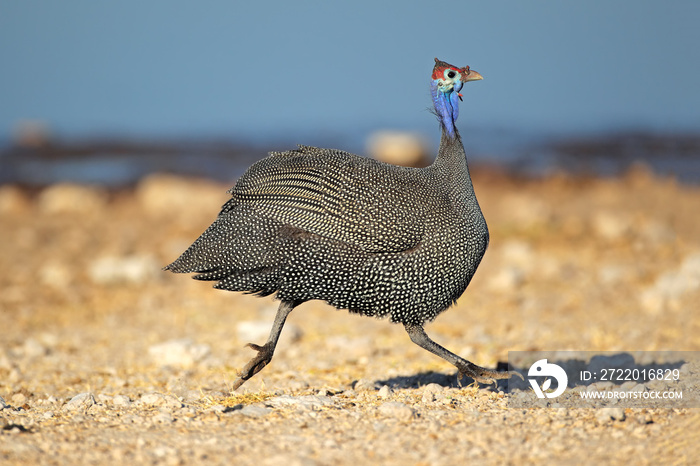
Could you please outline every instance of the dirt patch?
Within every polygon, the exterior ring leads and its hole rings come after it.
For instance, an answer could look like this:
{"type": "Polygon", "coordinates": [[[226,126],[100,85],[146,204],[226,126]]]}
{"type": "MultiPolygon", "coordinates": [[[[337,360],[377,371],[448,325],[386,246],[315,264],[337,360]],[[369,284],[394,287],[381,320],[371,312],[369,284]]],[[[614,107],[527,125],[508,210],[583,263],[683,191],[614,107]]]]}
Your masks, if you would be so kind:
{"type": "MultiPolygon", "coordinates": [[[[220,463],[225,464],[460,464],[472,460],[503,464],[553,460],[566,463],[582,461],[672,463],[697,461],[698,410],[629,409],[618,412],[568,408],[525,410],[507,408],[508,394],[490,387],[459,386],[453,367],[412,344],[400,326],[335,310],[319,302],[306,303],[290,315],[272,364],[233,394],[228,388],[252,353],[244,344],[264,342],[276,308],[275,300],[213,290],[210,285],[160,271],[209,225],[226,199],[226,186],[203,181],[156,176],[143,181],[135,189],[112,192],[81,186],[57,185],[32,193],[10,186],[0,187],[0,308],[4,323],[0,338],[0,396],[5,400],[0,415],[0,454],[3,464],[155,463],[164,464],[220,463]]],[[[560,175],[540,180],[523,180],[475,170],[475,187],[492,234],[491,246],[469,289],[456,305],[426,327],[429,336],[477,364],[494,368],[512,350],[700,350],[700,270],[700,189],[657,178],[640,169],[618,179],[579,179],[560,175]]]]}

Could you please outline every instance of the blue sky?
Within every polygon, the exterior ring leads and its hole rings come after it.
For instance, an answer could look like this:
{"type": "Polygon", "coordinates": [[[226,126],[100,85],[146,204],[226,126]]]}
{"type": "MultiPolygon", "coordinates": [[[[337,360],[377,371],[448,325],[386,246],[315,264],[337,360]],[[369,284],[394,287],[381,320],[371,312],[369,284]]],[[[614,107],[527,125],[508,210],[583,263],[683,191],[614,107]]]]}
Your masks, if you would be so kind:
{"type": "Polygon", "coordinates": [[[548,131],[588,131],[632,128],[679,131],[700,130],[700,1],[500,1],[496,2],[442,1],[438,2],[358,0],[350,2],[270,1],[264,2],[215,1],[70,1],[0,0],[0,139],[6,139],[20,119],[43,120],[58,136],[73,137],[113,136],[294,138],[298,134],[339,134],[372,128],[433,130],[428,84],[434,56],[459,66],[468,65],[485,76],[484,81],[466,85],[459,126],[548,131]]]}

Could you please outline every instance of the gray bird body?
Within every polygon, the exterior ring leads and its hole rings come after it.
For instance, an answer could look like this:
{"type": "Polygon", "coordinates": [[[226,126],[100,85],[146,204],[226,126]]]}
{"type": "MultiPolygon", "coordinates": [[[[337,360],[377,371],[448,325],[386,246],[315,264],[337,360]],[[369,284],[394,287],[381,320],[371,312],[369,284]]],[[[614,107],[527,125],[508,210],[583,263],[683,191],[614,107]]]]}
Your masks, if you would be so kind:
{"type": "Polygon", "coordinates": [[[323,300],[335,307],[370,316],[389,317],[393,322],[402,323],[413,342],[456,366],[459,372],[483,383],[508,378],[514,373],[489,370],[469,362],[429,339],[422,326],[447,308],[466,290],[488,246],[489,234],[472,185],[462,141],[455,126],[463,83],[483,78],[468,67],[459,68],[436,59],[431,79],[431,91],[442,134],[438,155],[431,166],[420,169],[395,166],[336,150],[301,146],[298,150],[273,154],[251,166],[230,191],[231,196],[212,225],[166,270],[197,273],[196,279],[217,281],[216,288],[267,295],[274,294],[281,302],[265,345],[248,344],[258,353],[243,369],[231,388],[236,389],[270,363],[287,316],[297,305],[310,300],[323,300]]]}
{"type": "Polygon", "coordinates": [[[453,303],[466,289],[487,247],[488,230],[474,193],[461,140],[444,136],[434,165],[421,169],[395,166],[338,150],[303,147],[294,151],[275,153],[253,165],[230,191],[232,198],[226,203],[217,219],[183,255],[167,268],[175,272],[198,272],[197,279],[218,281],[215,288],[266,295],[276,293],[279,300],[299,303],[313,299],[323,300],[335,307],[370,316],[389,317],[395,322],[418,325],[434,318],[453,303]]]}

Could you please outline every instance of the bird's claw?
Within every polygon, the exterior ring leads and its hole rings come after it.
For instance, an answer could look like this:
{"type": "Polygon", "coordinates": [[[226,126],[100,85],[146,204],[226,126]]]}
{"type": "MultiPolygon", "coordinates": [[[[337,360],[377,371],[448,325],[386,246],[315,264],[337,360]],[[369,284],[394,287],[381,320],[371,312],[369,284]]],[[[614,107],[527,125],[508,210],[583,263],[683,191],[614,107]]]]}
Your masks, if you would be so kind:
{"type": "Polygon", "coordinates": [[[461,367],[459,368],[460,376],[464,375],[474,380],[479,383],[490,385],[491,384],[495,385],[498,380],[502,380],[509,379],[514,376],[517,376],[524,380],[523,376],[516,371],[494,371],[472,364],[471,366],[461,367]]]}
{"type": "Polygon", "coordinates": [[[271,360],[273,355],[269,345],[267,344],[262,346],[251,343],[249,343],[245,346],[252,348],[259,353],[247,363],[241,371],[237,379],[232,383],[232,390],[236,390],[238,388],[249,379],[262,370],[271,360]]]}

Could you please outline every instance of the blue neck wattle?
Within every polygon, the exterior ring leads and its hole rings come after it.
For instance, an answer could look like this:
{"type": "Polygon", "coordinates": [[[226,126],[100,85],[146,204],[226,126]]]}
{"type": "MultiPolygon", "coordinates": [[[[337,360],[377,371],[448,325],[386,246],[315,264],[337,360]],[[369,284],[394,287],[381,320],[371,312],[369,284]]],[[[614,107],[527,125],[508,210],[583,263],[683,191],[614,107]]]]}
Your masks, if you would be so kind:
{"type": "Polygon", "coordinates": [[[448,135],[453,138],[456,136],[455,123],[458,117],[459,111],[459,107],[458,103],[459,99],[458,91],[453,88],[443,89],[439,86],[440,80],[432,80],[431,85],[431,92],[436,112],[441,123],[448,135]]]}

